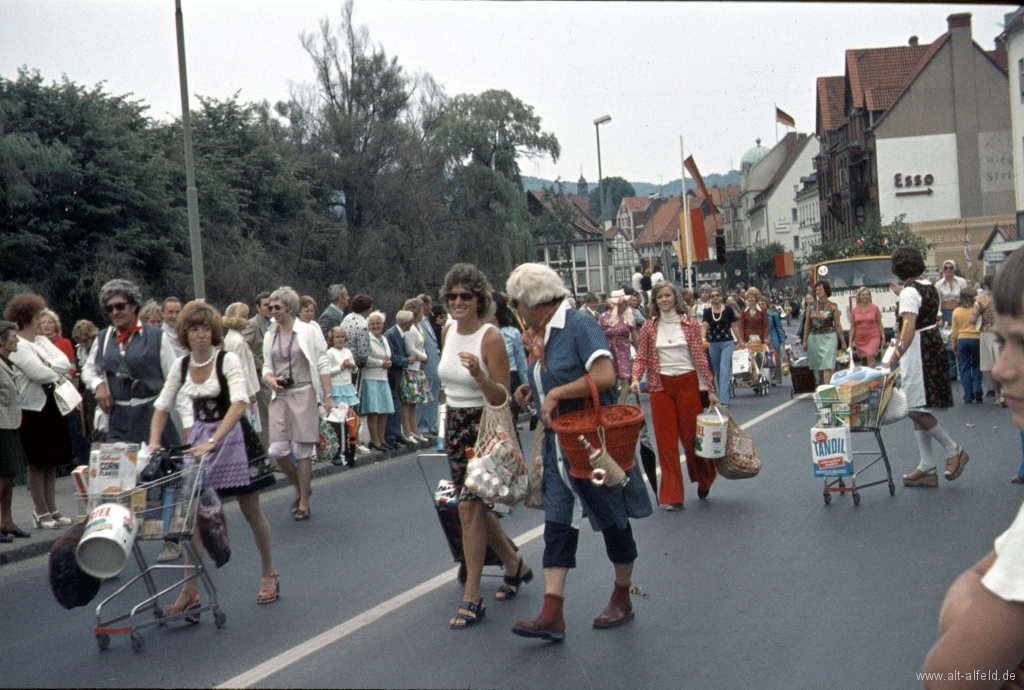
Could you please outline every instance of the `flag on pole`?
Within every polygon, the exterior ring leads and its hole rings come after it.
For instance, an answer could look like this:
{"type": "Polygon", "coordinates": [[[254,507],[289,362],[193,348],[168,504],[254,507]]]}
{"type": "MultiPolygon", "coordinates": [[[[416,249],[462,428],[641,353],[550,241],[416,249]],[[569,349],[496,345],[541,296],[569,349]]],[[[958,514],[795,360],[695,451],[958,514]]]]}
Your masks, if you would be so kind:
{"type": "Polygon", "coordinates": [[[795,128],[795,121],[793,117],[786,113],[776,106],[776,121],[786,126],[795,128]]]}
{"type": "Polygon", "coordinates": [[[965,223],[964,230],[964,251],[965,257],[967,264],[969,270],[972,266],[972,262],[970,240],[968,230],[965,223]]]}
{"type": "MultiPolygon", "coordinates": [[[[717,210],[703,179],[691,155],[684,160],[684,166],[687,172],[689,172],[696,182],[708,204],[711,215],[714,220],[717,210]]],[[[715,229],[717,232],[717,221],[715,221],[715,229]]]]}

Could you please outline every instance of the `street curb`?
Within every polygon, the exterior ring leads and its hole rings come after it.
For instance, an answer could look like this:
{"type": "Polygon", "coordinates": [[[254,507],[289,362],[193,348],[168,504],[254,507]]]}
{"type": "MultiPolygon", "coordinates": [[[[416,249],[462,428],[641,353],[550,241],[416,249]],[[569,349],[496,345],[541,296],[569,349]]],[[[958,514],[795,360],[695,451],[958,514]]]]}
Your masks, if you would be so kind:
{"type": "MultiPolygon", "coordinates": [[[[386,452],[374,451],[368,454],[355,454],[356,467],[344,465],[337,466],[330,463],[314,463],[312,475],[313,479],[331,476],[388,460],[400,458],[436,448],[436,439],[425,443],[415,444],[410,452],[404,449],[386,452]]],[[[0,551],[0,567],[49,553],[56,541],[66,533],[62,530],[50,530],[45,538],[39,539],[42,533],[38,531],[34,532],[32,540],[20,540],[22,544],[0,551]]],[[[274,484],[262,490],[261,493],[291,486],[286,478],[279,476],[274,484]]],[[[224,502],[234,501],[236,497],[225,497],[224,502]]]]}

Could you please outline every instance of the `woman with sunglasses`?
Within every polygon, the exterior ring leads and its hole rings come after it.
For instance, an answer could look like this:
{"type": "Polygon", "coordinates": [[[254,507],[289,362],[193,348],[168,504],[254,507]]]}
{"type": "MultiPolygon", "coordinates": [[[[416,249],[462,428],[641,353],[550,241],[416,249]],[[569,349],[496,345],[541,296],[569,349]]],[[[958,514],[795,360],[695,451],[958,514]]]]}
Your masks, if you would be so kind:
{"type": "Polygon", "coordinates": [[[442,331],[442,351],[438,371],[446,401],[445,446],[453,479],[458,491],[458,510],[463,532],[462,541],[467,576],[460,609],[450,621],[451,629],[462,629],[480,622],[486,614],[480,585],[487,546],[497,554],[505,568],[505,577],[495,596],[499,601],[515,598],[522,584],[533,579],[533,572],[518,555],[494,514],[464,484],[470,451],[476,443],[484,404],[501,405],[509,401],[509,361],[504,340],[497,327],[486,322],[494,312],[492,289],[483,273],[471,264],[455,264],[446,276],[441,296],[455,322],[442,331]]]}
{"type": "Polygon", "coordinates": [[[331,389],[330,368],[322,333],[317,325],[304,323],[297,319],[300,303],[299,295],[291,287],[280,287],[269,296],[269,308],[273,321],[263,340],[263,377],[274,393],[269,407],[270,439],[269,457],[274,458],[295,489],[297,497],[292,507],[296,522],[310,519],[309,499],[312,471],[312,460],[319,438],[319,403],[329,412],[335,406],[329,395],[331,389]]]}

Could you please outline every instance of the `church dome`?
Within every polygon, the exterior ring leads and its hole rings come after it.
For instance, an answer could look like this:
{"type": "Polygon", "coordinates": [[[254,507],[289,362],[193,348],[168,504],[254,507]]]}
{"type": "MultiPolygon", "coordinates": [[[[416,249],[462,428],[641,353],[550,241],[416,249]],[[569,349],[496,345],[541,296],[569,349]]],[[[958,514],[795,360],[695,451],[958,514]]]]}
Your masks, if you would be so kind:
{"type": "Polygon", "coordinates": [[[762,146],[759,137],[756,141],[756,146],[744,153],[741,159],[741,171],[749,170],[752,167],[769,153],[769,149],[762,146]]]}

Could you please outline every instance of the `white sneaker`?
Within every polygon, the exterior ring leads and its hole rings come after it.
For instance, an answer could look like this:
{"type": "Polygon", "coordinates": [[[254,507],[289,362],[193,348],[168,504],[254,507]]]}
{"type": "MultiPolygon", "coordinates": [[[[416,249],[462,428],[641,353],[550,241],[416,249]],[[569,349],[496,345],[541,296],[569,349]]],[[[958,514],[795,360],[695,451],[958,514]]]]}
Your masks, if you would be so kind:
{"type": "Polygon", "coordinates": [[[362,444],[356,444],[356,451],[362,454],[369,454],[372,452],[369,448],[362,444]]]}
{"type": "Polygon", "coordinates": [[[163,548],[157,558],[157,562],[165,563],[174,561],[181,557],[182,551],[181,546],[177,543],[165,540],[163,548]]]}

